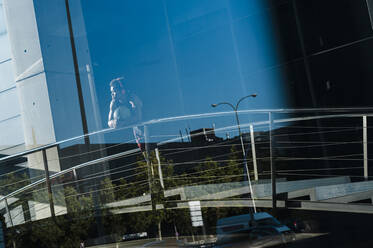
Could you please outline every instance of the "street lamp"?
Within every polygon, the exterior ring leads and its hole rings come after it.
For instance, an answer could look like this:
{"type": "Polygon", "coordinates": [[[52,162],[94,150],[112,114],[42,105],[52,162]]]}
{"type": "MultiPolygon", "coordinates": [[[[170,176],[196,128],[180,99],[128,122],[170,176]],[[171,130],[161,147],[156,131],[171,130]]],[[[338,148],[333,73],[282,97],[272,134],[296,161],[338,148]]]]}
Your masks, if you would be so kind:
{"type": "MultiPolygon", "coordinates": [[[[239,99],[235,106],[234,105],[228,102],[223,102],[215,104],[211,104],[211,106],[215,108],[216,107],[220,105],[227,105],[231,107],[235,113],[236,120],[237,124],[237,127],[240,139],[241,145],[244,161],[247,177],[251,193],[251,195],[253,203],[254,212],[256,213],[256,208],[255,203],[252,192],[253,192],[251,182],[249,171],[247,163],[245,148],[241,131],[240,124],[238,116],[238,108],[240,103],[245,99],[251,97],[255,98],[258,95],[256,94],[250,94],[239,99]]],[[[252,219],[251,217],[252,221],[254,221],[253,217],[252,219]]]]}
{"type": "MultiPolygon", "coordinates": [[[[223,102],[216,104],[211,104],[211,106],[215,108],[216,107],[220,105],[228,105],[234,110],[236,118],[238,130],[239,132],[239,136],[242,137],[241,132],[239,120],[237,111],[240,103],[245,99],[251,97],[255,98],[258,95],[256,94],[250,94],[252,95],[248,95],[244,97],[243,97],[240,99],[239,100],[235,106],[232,104],[228,102],[223,102]]],[[[243,149],[243,153],[245,154],[245,152],[243,149]]]]}

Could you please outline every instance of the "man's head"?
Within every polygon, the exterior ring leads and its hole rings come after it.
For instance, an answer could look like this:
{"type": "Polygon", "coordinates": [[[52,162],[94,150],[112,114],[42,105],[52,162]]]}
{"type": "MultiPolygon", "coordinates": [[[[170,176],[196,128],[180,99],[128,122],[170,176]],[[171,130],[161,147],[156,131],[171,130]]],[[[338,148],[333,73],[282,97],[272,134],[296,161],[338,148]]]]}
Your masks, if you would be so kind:
{"type": "Polygon", "coordinates": [[[120,78],[116,78],[110,81],[110,89],[112,97],[112,99],[116,100],[117,99],[121,99],[124,97],[126,92],[124,88],[123,83],[124,78],[122,77],[118,77],[120,78]]]}

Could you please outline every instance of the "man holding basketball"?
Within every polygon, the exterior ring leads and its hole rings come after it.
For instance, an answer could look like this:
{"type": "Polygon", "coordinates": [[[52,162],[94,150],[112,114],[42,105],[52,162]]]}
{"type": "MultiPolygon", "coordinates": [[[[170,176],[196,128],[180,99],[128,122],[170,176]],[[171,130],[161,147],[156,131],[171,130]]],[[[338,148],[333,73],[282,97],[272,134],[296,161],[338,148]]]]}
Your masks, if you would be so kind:
{"type": "Polygon", "coordinates": [[[122,77],[111,80],[110,87],[111,95],[112,99],[110,103],[110,109],[108,119],[108,126],[112,128],[116,128],[121,127],[132,125],[141,120],[141,110],[142,104],[140,100],[137,96],[126,91],[123,84],[123,77],[122,77]]]}
{"type": "MultiPolygon", "coordinates": [[[[141,121],[142,115],[141,111],[142,103],[140,99],[134,94],[132,94],[125,89],[123,83],[123,77],[116,78],[110,81],[110,87],[111,95],[112,99],[110,103],[110,109],[108,119],[108,126],[111,128],[118,128],[132,125],[137,123],[141,121]]],[[[133,126],[133,134],[137,144],[141,150],[141,144],[143,137],[143,133],[138,126],[133,126]]]]}

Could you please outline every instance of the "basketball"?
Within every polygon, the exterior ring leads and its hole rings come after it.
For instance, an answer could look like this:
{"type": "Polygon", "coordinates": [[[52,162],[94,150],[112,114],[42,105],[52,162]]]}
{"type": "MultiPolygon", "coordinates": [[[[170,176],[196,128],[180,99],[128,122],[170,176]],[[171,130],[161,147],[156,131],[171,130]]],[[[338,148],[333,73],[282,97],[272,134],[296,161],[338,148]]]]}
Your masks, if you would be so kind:
{"type": "Polygon", "coordinates": [[[126,119],[131,117],[131,113],[129,109],[127,107],[123,106],[119,106],[119,107],[115,109],[114,114],[114,119],[119,121],[122,120],[122,121],[126,119]]]}

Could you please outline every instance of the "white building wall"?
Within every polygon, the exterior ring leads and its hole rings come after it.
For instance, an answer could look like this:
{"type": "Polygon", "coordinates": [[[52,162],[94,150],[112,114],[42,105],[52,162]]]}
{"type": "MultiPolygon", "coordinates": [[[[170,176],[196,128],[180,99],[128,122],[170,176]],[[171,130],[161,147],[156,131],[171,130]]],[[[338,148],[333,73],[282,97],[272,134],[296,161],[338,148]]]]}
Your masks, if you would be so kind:
{"type": "MultiPolygon", "coordinates": [[[[28,149],[78,136],[83,134],[81,116],[76,83],[76,74],[74,67],[71,43],[65,4],[65,0],[0,0],[4,2],[4,7],[6,15],[11,51],[10,55],[15,77],[16,87],[12,86],[19,96],[19,113],[22,118],[25,145],[28,149]]],[[[95,95],[93,76],[90,72],[91,65],[88,50],[88,46],[79,4],[74,1],[70,1],[73,10],[72,17],[76,26],[74,32],[77,38],[76,45],[79,52],[79,67],[84,95],[90,131],[95,131],[100,128],[100,122],[97,111],[97,106],[95,95]]],[[[57,148],[47,150],[48,163],[50,172],[56,172],[61,170],[57,148]]],[[[37,204],[30,204],[30,212],[33,219],[40,219],[51,216],[48,208],[39,208],[37,204]]],[[[28,155],[28,167],[38,170],[44,170],[41,153],[28,155]]],[[[35,195],[34,202],[39,202],[35,195]]],[[[82,143],[83,139],[76,142],[82,143]]]]}
{"type": "Polygon", "coordinates": [[[15,73],[16,83],[18,91],[20,102],[21,115],[23,120],[26,147],[31,148],[50,143],[55,142],[55,137],[47,87],[43,61],[35,15],[33,1],[29,0],[18,0],[14,1],[3,0],[7,20],[13,66],[15,73]]]}
{"type": "MultiPolygon", "coordinates": [[[[78,97],[75,71],[66,9],[65,0],[1,0],[5,11],[11,50],[8,49],[8,61],[13,67],[16,86],[12,86],[15,92],[19,96],[18,115],[22,117],[22,122],[25,147],[28,149],[37,147],[81,135],[83,134],[80,107],[78,97]]],[[[91,65],[83,18],[79,1],[70,1],[74,26],[74,33],[78,57],[78,68],[82,85],[89,130],[94,131],[101,129],[101,122],[99,115],[91,65]]],[[[61,170],[60,159],[57,148],[50,148],[47,152],[49,171],[53,173],[61,170]]],[[[44,170],[41,153],[35,153],[28,156],[28,166],[39,171],[44,170]]],[[[30,204],[30,212],[34,219],[39,219],[51,216],[48,208],[38,208],[38,204],[30,204]]],[[[95,136],[95,142],[103,143],[101,137],[95,136]]],[[[0,113],[0,118],[4,115],[11,115],[12,111],[0,113]]],[[[10,130],[21,131],[8,126],[10,130]]],[[[84,143],[83,138],[76,143],[84,143]]],[[[35,195],[34,202],[39,202],[35,195]]],[[[2,103],[0,94],[0,109],[2,103]]]]}
{"type": "MultiPolygon", "coordinates": [[[[56,138],[50,101],[47,81],[47,77],[38,29],[33,0],[3,0],[3,6],[5,13],[7,23],[7,27],[11,50],[10,54],[13,68],[16,87],[15,88],[19,97],[19,111],[21,116],[23,131],[23,135],[26,149],[29,149],[56,142],[56,138]]],[[[28,155],[28,167],[32,168],[29,175],[33,178],[39,174],[32,174],[37,171],[42,172],[44,168],[41,152],[28,155]]],[[[60,171],[57,148],[52,148],[47,151],[47,158],[50,172],[60,171]]],[[[29,206],[31,215],[36,219],[40,219],[50,217],[50,213],[48,209],[39,210],[37,205],[29,206]]],[[[39,199],[33,199],[38,202],[39,199]]],[[[21,132],[19,129],[15,131],[21,132]]],[[[37,198],[36,194],[33,198],[37,198]]],[[[13,131],[15,129],[9,128],[13,131]]]]}
{"type": "Polygon", "coordinates": [[[19,98],[15,82],[12,61],[11,51],[5,14],[3,0],[0,0],[0,105],[1,109],[0,114],[0,154],[8,155],[18,152],[24,149],[24,135],[23,131],[19,98]]]}

